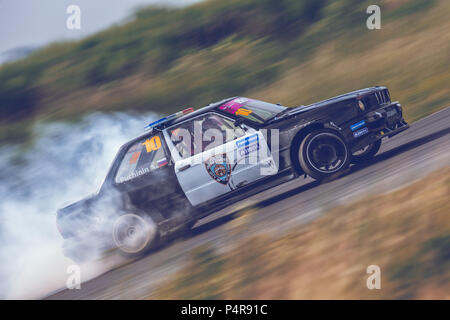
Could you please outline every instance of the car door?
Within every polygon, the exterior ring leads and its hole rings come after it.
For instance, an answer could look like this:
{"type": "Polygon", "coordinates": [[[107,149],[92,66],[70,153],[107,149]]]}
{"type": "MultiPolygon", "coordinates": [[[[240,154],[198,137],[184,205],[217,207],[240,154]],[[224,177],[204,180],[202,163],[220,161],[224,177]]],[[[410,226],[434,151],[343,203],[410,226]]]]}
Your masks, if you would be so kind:
{"type": "Polygon", "coordinates": [[[192,205],[198,205],[245,186],[269,175],[277,174],[278,169],[267,146],[266,141],[262,133],[249,127],[236,127],[231,119],[213,112],[210,112],[167,129],[163,131],[173,159],[175,163],[174,168],[178,181],[186,196],[192,205]]]}

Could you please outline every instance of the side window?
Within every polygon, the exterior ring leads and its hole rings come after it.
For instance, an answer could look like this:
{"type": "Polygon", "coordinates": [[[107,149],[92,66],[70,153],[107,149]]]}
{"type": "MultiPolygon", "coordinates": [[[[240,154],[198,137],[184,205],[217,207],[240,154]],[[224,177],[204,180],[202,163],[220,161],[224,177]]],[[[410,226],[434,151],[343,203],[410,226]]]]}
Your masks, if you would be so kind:
{"type": "Polygon", "coordinates": [[[123,158],[116,174],[115,181],[117,183],[122,183],[131,180],[149,173],[154,170],[164,166],[168,164],[168,160],[165,155],[162,145],[161,137],[158,135],[148,137],[132,145],[127,151],[123,158]]]}
{"type": "Polygon", "coordinates": [[[232,120],[229,119],[214,113],[210,113],[183,123],[176,127],[172,128],[168,131],[172,141],[180,155],[184,159],[204,151],[208,150],[245,135],[245,131],[241,128],[235,126],[232,120]]]}
{"type": "Polygon", "coordinates": [[[234,122],[228,119],[223,117],[216,114],[208,114],[203,118],[202,127],[203,138],[202,145],[202,151],[206,151],[223,144],[233,140],[246,134],[243,129],[235,126],[234,127],[234,122]]]}

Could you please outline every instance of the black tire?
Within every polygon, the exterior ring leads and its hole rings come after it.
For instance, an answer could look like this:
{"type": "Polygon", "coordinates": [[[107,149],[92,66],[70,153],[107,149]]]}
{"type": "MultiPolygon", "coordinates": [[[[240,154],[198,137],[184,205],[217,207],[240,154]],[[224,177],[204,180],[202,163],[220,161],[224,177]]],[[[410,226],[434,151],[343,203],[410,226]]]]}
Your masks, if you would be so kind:
{"type": "Polygon", "coordinates": [[[381,146],[382,141],[380,139],[367,146],[363,149],[359,150],[352,154],[351,163],[358,164],[359,164],[363,163],[372,159],[379,150],[381,146]]]}
{"type": "Polygon", "coordinates": [[[128,213],[118,217],[113,226],[112,235],[114,243],[122,256],[129,258],[134,258],[142,255],[155,247],[158,237],[158,227],[151,217],[138,215],[134,213],[128,213]]]}
{"type": "Polygon", "coordinates": [[[329,129],[320,129],[310,133],[302,140],[298,152],[298,157],[299,163],[303,171],[314,179],[319,180],[335,175],[349,166],[351,155],[349,149],[344,140],[336,131],[329,129]]]}

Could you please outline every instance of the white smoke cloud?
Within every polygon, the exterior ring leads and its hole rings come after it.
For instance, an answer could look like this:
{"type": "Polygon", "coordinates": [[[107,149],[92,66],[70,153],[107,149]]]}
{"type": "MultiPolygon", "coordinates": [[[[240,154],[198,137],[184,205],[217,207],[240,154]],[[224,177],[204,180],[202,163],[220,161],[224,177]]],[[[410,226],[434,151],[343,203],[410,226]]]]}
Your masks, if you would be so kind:
{"type": "MultiPolygon", "coordinates": [[[[145,124],[156,118],[150,114],[135,116],[123,113],[104,114],[98,113],[88,116],[78,123],[41,123],[35,127],[35,141],[31,147],[16,146],[0,147],[0,298],[17,298],[21,299],[38,298],[65,286],[67,276],[66,267],[74,263],[62,255],[61,246],[63,241],[56,228],[56,210],[70,203],[77,201],[98,190],[116,153],[121,145],[141,132],[145,124]]],[[[109,266],[97,264],[82,268],[82,281],[106,270],[109,266]]]]}

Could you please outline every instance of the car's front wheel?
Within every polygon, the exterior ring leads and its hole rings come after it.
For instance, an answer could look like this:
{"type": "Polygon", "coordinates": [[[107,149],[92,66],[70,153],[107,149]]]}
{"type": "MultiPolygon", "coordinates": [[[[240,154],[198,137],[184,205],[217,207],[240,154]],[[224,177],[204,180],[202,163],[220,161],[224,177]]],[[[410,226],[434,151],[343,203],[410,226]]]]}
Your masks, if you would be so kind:
{"type": "Polygon", "coordinates": [[[351,162],[355,164],[363,163],[372,159],[379,150],[382,142],[381,139],[373,143],[368,145],[361,149],[353,153],[352,156],[351,162]]]}
{"type": "Polygon", "coordinates": [[[333,175],[348,167],[351,155],[348,147],[342,137],[335,131],[328,129],[321,129],[310,133],[304,138],[300,145],[298,152],[298,157],[300,165],[304,172],[315,179],[319,180],[333,175]]]}
{"type": "Polygon", "coordinates": [[[114,223],[112,234],[114,242],[121,254],[127,257],[132,258],[139,256],[146,252],[153,247],[157,239],[158,231],[156,223],[148,216],[141,216],[133,213],[130,213],[119,216],[114,223]]]}

